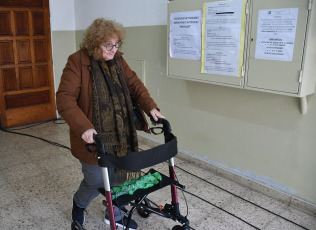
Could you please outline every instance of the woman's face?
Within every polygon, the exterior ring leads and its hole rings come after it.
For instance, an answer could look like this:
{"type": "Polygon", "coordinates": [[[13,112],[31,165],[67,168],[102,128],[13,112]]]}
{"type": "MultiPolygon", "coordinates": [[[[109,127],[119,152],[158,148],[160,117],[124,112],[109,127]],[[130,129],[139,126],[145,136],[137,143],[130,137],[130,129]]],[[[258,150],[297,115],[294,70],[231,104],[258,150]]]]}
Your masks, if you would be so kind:
{"type": "Polygon", "coordinates": [[[121,40],[120,42],[117,37],[113,37],[113,38],[106,42],[101,44],[100,46],[102,53],[102,57],[103,57],[105,61],[111,60],[115,57],[114,56],[121,44],[121,40]]]}

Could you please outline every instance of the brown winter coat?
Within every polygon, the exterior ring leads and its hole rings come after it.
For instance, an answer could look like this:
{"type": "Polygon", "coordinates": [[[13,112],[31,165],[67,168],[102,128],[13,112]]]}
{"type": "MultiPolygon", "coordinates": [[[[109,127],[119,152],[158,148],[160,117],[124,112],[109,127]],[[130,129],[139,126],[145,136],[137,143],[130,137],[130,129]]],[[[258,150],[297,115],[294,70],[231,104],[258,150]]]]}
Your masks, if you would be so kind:
{"type": "MultiPolygon", "coordinates": [[[[57,109],[59,113],[67,123],[70,129],[70,139],[71,151],[74,156],[80,160],[88,164],[97,164],[97,159],[94,154],[88,152],[85,148],[85,143],[81,138],[82,135],[87,129],[94,128],[92,122],[92,75],[90,62],[90,58],[84,51],[80,50],[69,56],[68,61],[63,71],[60,84],[56,96],[57,109]]],[[[135,96],[138,103],[145,113],[149,114],[152,109],[157,107],[146,88],[137,76],[135,72],[131,70],[122,56],[121,52],[117,51],[115,57],[122,70],[126,82],[129,89],[135,96]]],[[[145,121],[142,127],[144,131],[149,132],[148,125],[145,121]]]]}

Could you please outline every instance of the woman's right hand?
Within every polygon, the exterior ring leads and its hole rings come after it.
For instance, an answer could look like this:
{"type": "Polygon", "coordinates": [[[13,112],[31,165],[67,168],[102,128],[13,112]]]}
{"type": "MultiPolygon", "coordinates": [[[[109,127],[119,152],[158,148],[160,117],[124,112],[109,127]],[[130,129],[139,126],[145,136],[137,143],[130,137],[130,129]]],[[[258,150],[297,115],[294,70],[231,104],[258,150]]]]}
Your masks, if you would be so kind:
{"type": "Polygon", "coordinates": [[[82,135],[81,137],[85,142],[90,143],[88,144],[94,143],[93,134],[97,134],[96,130],[91,128],[91,129],[86,130],[82,135]]]}

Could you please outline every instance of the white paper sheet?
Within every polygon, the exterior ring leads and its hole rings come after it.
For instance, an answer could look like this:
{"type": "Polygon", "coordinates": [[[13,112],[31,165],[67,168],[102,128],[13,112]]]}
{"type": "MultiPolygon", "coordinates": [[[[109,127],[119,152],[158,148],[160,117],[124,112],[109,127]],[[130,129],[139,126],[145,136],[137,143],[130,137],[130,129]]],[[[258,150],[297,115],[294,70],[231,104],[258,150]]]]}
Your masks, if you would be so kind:
{"type": "Polygon", "coordinates": [[[207,73],[234,76],[239,76],[239,66],[241,35],[242,6],[243,2],[242,0],[234,0],[230,1],[221,1],[208,3],[206,4],[205,19],[205,25],[204,46],[204,61],[202,64],[202,72],[207,73]]]}
{"type": "Polygon", "coordinates": [[[283,61],[292,61],[294,47],[298,13],[298,8],[286,8],[282,9],[277,9],[259,10],[258,19],[255,58],[258,59],[276,60],[283,61]]]}
{"type": "Polygon", "coordinates": [[[171,13],[170,18],[170,40],[169,49],[170,57],[175,58],[187,59],[194,60],[200,60],[201,56],[201,29],[202,11],[189,11],[185,12],[181,12],[171,13]]]}

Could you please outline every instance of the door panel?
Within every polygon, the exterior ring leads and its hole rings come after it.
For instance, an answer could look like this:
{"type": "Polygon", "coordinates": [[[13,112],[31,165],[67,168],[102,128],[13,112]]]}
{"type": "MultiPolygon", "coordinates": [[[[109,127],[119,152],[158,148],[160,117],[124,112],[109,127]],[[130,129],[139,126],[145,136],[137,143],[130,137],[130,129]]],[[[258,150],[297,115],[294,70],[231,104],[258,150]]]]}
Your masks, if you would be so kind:
{"type": "Polygon", "coordinates": [[[47,71],[48,73],[47,66],[43,65],[38,65],[40,66],[36,66],[36,87],[43,87],[48,86],[47,71]]]}
{"type": "Polygon", "coordinates": [[[31,57],[31,53],[30,40],[17,40],[17,44],[18,58],[18,62],[19,64],[26,63],[30,63],[32,62],[31,57]]]}
{"type": "Polygon", "coordinates": [[[14,64],[14,60],[13,45],[13,41],[0,41],[0,65],[13,64],[14,64]]]}
{"type": "Polygon", "coordinates": [[[20,67],[19,69],[20,87],[21,90],[28,89],[32,89],[33,87],[33,79],[32,68],[31,66],[27,66],[25,67],[20,67]]]}
{"type": "Polygon", "coordinates": [[[6,0],[1,0],[0,5],[0,115],[2,127],[10,127],[32,123],[56,118],[56,113],[54,83],[53,77],[49,15],[49,4],[48,0],[18,0],[14,1],[6,0]]]}
{"type": "Polygon", "coordinates": [[[4,11],[0,12],[0,22],[1,20],[0,27],[0,35],[4,36],[7,35],[12,35],[11,27],[10,12],[8,11],[4,11]]]}
{"type": "Polygon", "coordinates": [[[25,35],[25,36],[29,35],[29,24],[28,13],[27,11],[21,12],[15,12],[15,18],[16,34],[17,36],[21,36],[25,35]]]}
{"type": "Polygon", "coordinates": [[[43,62],[47,61],[47,57],[46,52],[47,48],[46,44],[46,40],[44,39],[36,39],[38,40],[34,40],[34,48],[35,62],[43,62]]]}
{"type": "Polygon", "coordinates": [[[45,26],[44,21],[45,23],[44,17],[44,13],[40,12],[32,12],[33,24],[33,35],[44,35],[45,33],[45,26]]]}
{"type": "Polygon", "coordinates": [[[5,69],[2,69],[1,73],[3,82],[3,91],[5,92],[14,91],[18,90],[17,89],[16,85],[17,87],[16,76],[15,69],[13,68],[9,68],[5,69]]]}
{"type": "Polygon", "coordinates": [[[47,89],[46,91],[42,91],[27,93],[11,95],[6,95],[6,107],[9,108],[18,108],[20,107],[33,105],[47,103],[49,102],[49,92],[47,89]]]}
{"type": "Polygon", "coordinates": [[[0,3],[0,7],[43,7],[47,4],[46,1],[40,0],[1,0],[0,3]]]}

